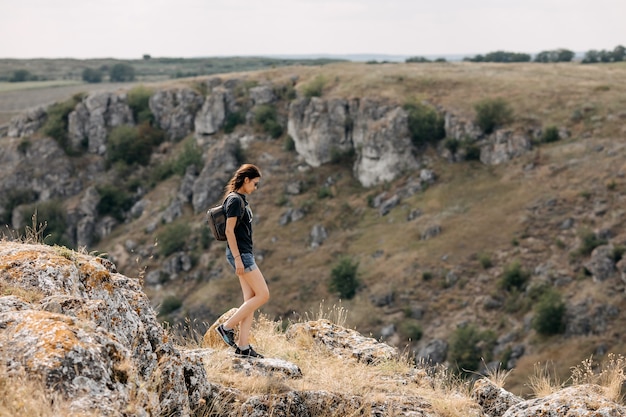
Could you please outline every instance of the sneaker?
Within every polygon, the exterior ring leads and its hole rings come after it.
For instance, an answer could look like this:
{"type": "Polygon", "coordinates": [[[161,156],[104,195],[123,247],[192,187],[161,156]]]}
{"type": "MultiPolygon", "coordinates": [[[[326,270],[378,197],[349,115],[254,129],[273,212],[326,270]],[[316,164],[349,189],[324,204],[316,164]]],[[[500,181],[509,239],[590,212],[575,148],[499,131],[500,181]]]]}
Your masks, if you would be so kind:
{"type": "Polygon", "coordinates": [[[216,331],[221,337],[225,343],[231,347],[236,347],[234,330],[226,330],[223,325],[224,324],[220,324],[216,329],[216,331]]]}
{"type": "Polygon", "coordinates": [[[237,347],[235,351],[235,354],[240,356],[249,357],[260,358],[264,358],[264,356],[256,352],[252,347],[253,346],[249,346],[249,348],[242,350],[237,347]]]}

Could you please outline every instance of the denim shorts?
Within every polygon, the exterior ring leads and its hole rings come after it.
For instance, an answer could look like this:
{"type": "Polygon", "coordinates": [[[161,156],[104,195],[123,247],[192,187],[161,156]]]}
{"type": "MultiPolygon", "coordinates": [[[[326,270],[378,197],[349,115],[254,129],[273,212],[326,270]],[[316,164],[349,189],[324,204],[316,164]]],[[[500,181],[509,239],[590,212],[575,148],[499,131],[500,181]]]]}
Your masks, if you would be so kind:
{"type": "MultiPolygon", "coordinates": [[[[251,253],[241,253],[241,258],[243,262],[244,268],[244,272],[249,272],[254,270],[258,268],[255,262],[254,255],[251,253]]],[[[227,260],[235,271],[235,260],[229,248],[226,248],[226,256],[227,260]]]]}

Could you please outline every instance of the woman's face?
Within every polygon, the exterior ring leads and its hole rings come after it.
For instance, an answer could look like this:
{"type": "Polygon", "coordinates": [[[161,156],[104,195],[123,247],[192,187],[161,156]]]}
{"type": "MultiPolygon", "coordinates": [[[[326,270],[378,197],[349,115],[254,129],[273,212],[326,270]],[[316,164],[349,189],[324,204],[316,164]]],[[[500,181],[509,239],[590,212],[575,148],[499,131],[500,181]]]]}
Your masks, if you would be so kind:
{"type": "Polygon", "coordinates": [[[258,188],[260,180],[260,176],[256,178],[246,178],[245,177],[243,186],[241,187],[241,191],[246,194],[250,194],[253,192],[258,188]]]}

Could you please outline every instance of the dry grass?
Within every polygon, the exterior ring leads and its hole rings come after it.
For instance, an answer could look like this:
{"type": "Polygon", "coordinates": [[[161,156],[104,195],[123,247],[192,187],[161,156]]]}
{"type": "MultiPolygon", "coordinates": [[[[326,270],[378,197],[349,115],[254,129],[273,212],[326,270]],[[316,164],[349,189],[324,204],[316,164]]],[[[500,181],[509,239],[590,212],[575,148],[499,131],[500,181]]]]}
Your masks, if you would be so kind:
{"type": "MultiPolygon", "coordinates": [[[[256,343],[255,348],[269,357],[280,358],[296,364],[302,370],[303,378],[291,380],[274,376],[245,376],[232,369],[232,357],[227,350],[217,351],[206,365],[207,373],[212,381],[238,390],[247,395],[277,394],[293,390],[300,391],[325,391],[337,395],[361,398],[364,403],[373,403],[387,401],[393,398],[418,398],[423,402],[430,403],[437,415],[450,417],[478,415],[475,403],[470,399],[469,384],[457,378],[442,367],[429,367],[423,364],[417,367],[405,354],[395,360],[383,361],[373,365],[369,365],[335,356],[324,347],[318,344],[309,335],[299,334],[294,340],[288,340],[281,328],[281,323],[271,321],[261,314],[255,322],[252,330],[256,343]]],[[[327,310],[321,303],[319,311],[305,316],[312,319],[334,319],[340,324],[347,320],[347,312],[343,307],[335,305],[327,310]]]]}
{"type": "Polygon", "coordinates": [[[531,376],[528,385],[531,389],[535,397],[544,397],[554,393],[563,387],[563,384],[554,370],[552,364],[552,370],[549,363],[543,364],[536,363],[534,367],[535,371],[535,374],[531,376]]]}
{"type": "Polygon", "coordinates": [[[76,417],[81,416],[88,417],[100,415],[97,413],[91,413],[79,412],[71,409],[71,404],[59,394],[47,390],[43,381],[30,377],[23,371],[8,370],[4,364],[0,364],[0,417],[24,416],[35,417],[52,417],[59,416],[76,417]]]}
{"type": "Polygon", "coordinates": [[[617,355],[610,353],[605,361],[599,364],[595,363],[592,358],[587,359],[577,366],[572,369],[572,382],[574,385],[585,384],[596,384],[604,387],[607,398],[616,401],[623,401],[623,394],[622,390],[623,384],[626,379],[625,371],[626,367],[626,358],[622,355],[617,355]]]}

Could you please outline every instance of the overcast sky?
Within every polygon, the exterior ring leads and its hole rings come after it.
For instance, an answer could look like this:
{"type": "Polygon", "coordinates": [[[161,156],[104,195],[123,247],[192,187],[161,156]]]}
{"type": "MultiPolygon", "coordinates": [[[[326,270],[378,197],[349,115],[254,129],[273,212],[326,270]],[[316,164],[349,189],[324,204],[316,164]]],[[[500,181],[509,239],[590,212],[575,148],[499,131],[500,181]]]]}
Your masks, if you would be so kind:
{"type": "Polygon", "coordinates": [[[626,45],[626,0],[173,0],[0,0],[0,58],[70,57],[75,58],[141,58],[145,53],[155,57],[189,57],[306,54],[382,54],[415,56],[448,55],[471,55],[499,50],[530,53],[559,48],[582,52],[592,49],[612,49],[618,45],[626,45]]]}

